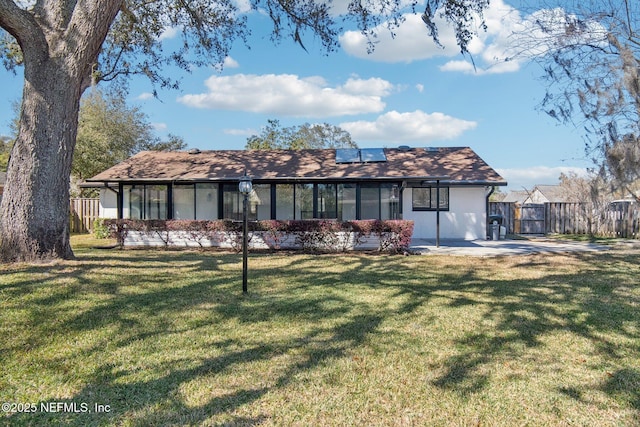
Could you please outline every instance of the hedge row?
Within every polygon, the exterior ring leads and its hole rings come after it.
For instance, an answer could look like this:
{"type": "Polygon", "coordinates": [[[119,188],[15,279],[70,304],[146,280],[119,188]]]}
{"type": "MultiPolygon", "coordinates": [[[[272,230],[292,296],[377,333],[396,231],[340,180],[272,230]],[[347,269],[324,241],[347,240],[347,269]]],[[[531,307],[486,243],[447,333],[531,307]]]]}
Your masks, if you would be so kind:
{"type": "MultiPolygon", "coordinates": [[[[379,251],[400,252],[409,248],[413,231],[413,221],[397,220],[360,220],[348,221],[326,220],[261,220],[248,222],[249,239],[254,232],[261,232],[263,239],[271,249],[280,249],[282,241],[289,236],[294,236],[296,245],[304,250],[343,251],[362,243],[366,239],[373,236],[379,238],[379,251]],[[353,239],[349,244],[340,235],[346,232],[352,233],[353,239]]],[[[152,238],[159,238],[167,246],[171,245],[171,235],[179,234],[182,239],[187,239],[205,247],[206,242],[219,241],[223,236],[235,249],[240,250],[242,243],[242,222],[227,220],[151,220],[105,219],[102,224],[109,230],[110,236],[116,239],[122,247],[129,232],[134,231],[152,238]]]]}

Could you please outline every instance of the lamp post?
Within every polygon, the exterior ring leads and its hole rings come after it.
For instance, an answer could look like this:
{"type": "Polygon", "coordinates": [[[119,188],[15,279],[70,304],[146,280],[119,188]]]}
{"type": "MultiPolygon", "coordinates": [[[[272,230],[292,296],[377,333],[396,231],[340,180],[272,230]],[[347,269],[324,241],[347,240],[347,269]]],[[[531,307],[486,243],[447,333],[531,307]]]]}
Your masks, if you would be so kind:
{"type": "Polygon", "coordinates": [[[239,179],[239,191],[243,196],[243,281],[242,285],[243,289],[243,294],[248,294],[247,279],[247,274],[248,262],[247,258],[248,246],[248,225],[247,210],[248,196],[252,190],[252,185],[251,178],[247,175],[245,170],[245,175],[239,179]]]}

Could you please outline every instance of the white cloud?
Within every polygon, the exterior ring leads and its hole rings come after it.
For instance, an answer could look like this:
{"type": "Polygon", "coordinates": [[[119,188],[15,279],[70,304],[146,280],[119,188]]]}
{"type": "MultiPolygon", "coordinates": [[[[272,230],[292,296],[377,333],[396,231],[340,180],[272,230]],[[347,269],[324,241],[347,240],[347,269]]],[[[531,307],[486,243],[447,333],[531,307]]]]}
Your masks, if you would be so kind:
{"type": "MultiPolygon", "coordinates": [[[[330,8],[329,12],[333,16],[342,16],[349,13],[349,5],[353,2],[350,0],[334,0],[330,2],[326,2],[330,8]]],[[[367,0],[365,5],[369,11],[374,11],[382,15],[389,15],[389,3],[382,0],[367,0]]],[[[415,6],[414,0],[399,0],[398,5],[400,9],[407,9],[415,6]]]]}
{"type": "Polygon", "coordinates": [[[405,141],[414,141],[423,143],[436,140],[443,140],[455,138],[464,132],[473,129],[477,126],[476,122],[463,120],[437,112],[429,114],[419,110],[412,112],[401,113],[396,111],[391,111],[380,116],[374,121],[359,121],[340,123],[340,127],[348,131],[356,141],[367,140],[396,142],[405,141]]]}
{"type": "Polygon", "coordinates": [[[247,14],[252,12],[253,10],[250,0],[234,0],[233,3],[236,6],[238,15],[239,14],[247,14]]]}
{"type": "Polygon", "coordinates": [[[200,94],[189,94],[178,98],[179,103],[196,108],[242,111],[294,117],[326,117],[381,112],[386,105],[381,99],[392,91],[393,85],[381,79],[366,79],[350,78],[344,85],[332,87],[319,76],[304,78],[290,74],[279,74],[255,75],[237,74],[232,76],[212,76],[205,81],[208,91],[200,94]]]}
{"type": "MultiPolygon", "coordinates": [[[[479,75],[505,73],[518,71],[523,63],[534,57],[548,53],[552,46],[560,41],[565,44],[579,42],[601,43],[606,37],[606,33],[597,22],[588,23],[586,29],[573,35],[566,36],[566,13],[561,9],[542,9],[524,16],[516,9],[500,0],[492,0],[489,7],[484,13],[484,19],[487,26],[487,31],[479,30],[478,35],[470,42],[468,49],[476,65],[466,59],[450,61],[440,68],[442,71],[459,72],[479,75]],[[547,29],[546,33],[540,30],[541,22],[547,29]]],[[[460,55],[452,27],[436,17],[436,23],[440,32],[439,38],[444,50],[434,44],[418,14],[407,14],[405,22],[396,30],[394,38],[384,23],[374,29],[376,36],[374,53],[367,54],[367,39],[358,31],[347,31],[339,38],[343,48],[349,55],[380,62],[411,62],[436,57],[452,57],[460,55]]]]}
{"type": "Polygon", "coordinates": [[[159,131],[165,131],[169,128],[168,127],[166,123],[151,123],[151,126],[154,130],[159,131]]]}
{"type": "Polygon", "coordinates": [[[257,130],[250,128],[243,129],[239,129],[227,128],[228,129],[223,129],[223,133],[228,135],[239,136],[249,136],[256,135],[259,133],[257,130]]]}
{"type": "MultiPolygon", "coordinates": [[[[370,54],[366,53],[368,47],[366,37],[356,31],[347,31],[339,38],[343,49],[351,55],[365,59],[382,62],[411,62],[436,57],[450,57],[459,56],[460,52],[452,26],[436,16],[436,22],[439,32],[439,41],[445,48],[437,46],[431,38],[419,14],[404,14],[405,22],[392,35],[387,28],[385,23],[375,28],[375,50],[370,54]]],[[[463,60],[452,61],[441,69],[445,71],[478,72],[484,70],[493,73],[515,71],[520,65],[513,60],[506,68],[495,65],[507,57],[506,51],[510,45],[510,37],[517,25],[522,21],[518,11],[500,0],[493,0],[483,16],[487,25],[487,32],[480,31],[479,35],[470,42],[468,49],[477,64],[475,69],[471,62],[463,60]]]]}
{"type": "Polygon", "coordinates": [[[581,43],[599,44],[606,41],[606,32],[600,24],[595,22],[586,22],[586,28],[572,35],[567,35],[567,19],[572,19],[561,9],[541,9],[523,17],[518,10],[499,1],[493,1],[485,16],[488,32],[479,34],[479,47],[471,52],[479,66],[475,71],[470,61],[453,61],[444,65],[440,70],[447,71],[460,71],[466,73],[487,74],[494,74],[518,71],[522,64],[532,59],[546,54],[562,45],[581,43]],[[541,25],[547,30],[542,32],[541,25]]]}
{"type": "Polygon", "coordinates": [[[345,84],[339,88],[346,93],[353,95],[360,95],[369,96],[373,95],[382,97],[387,96],[393,91],[394,85],[384,79],[378,78],[361,79],[356,77],[357,78],[349,78],[345,84]]]}
{"type": "Polygon", "coordinates": [[[496,168],[496,170],[501,176],[507,180],[509,188],[513,190],[531,189],[536,185],[552,185],[559,184],[559,178],[561,173],[567,174],[573,172],[580,176],[587,176],[587,172],[586,168],[567,166],[552,167],[544,166],[535,166],[521,169],[515,168],[496,168]]]}
{"type": "Polygon", "coordinates": [[[239,63],[234,59],[230,56],[226,56],[223,61],[224,62],[220,63],[214,64],[212,68],[216,70],[220,74],[224,69],[228,69],[239,68],[239,63]]]}
{"type": "Polygon", "coordinates": [[[448,71],[468,73],[472,73],[475,71],[472,63],[468,61],[462,60],[454,60],[447,62],[444,66],[439,67],[441,71],[448,71]]]}
{"type": "Polygon", "coordinates": [[[501,0],[494,0],[486,11],[484,16],[487,27],[487,32],[480,32],[471,44],[469,50],[474,60],[476,66],[469,60],[457,60],[451,61],[439,68],[443,71],[448,71],[479,75],[488,74],[498,74],[518,71],[523,63],[534,57],[547,53],[550,48],[549,41],[551,36],[542,32],[539,27],[541,22],[546,21],[545,27],[552,29],[557,28],[564,32],[564,27],[560,19],[561,10],[539,10],[527,16],[523,17],[518,10],[506,4],[501,0]]]}
{"type": "Polygon", "coordinates": [[[380,25],[373,30],[376,35],[375,42],[375,50],[371,53],[367,53],[368,46],[366,37],[360,31],[348,31],[342,34],[339,39],[342,47],[349,55],[380,62],[404,62],[408,63],[419,60],[440,56],[453,56],[459,53],[455,40],[455,36],[450,26],[444,23],[440,23],[440,41],[446,48],[438,47],[429,36],[426,26],[418,14],[406,14],[404,23],[394,31],[395,36],[390,33],[385,24],[380,25]]]}
{"type": "Polygon", "coordinates": [[[165,28],[159,38],[160,41],[165,40],[167,40],[175,38],[179,33],[180,32],[180,28],[176,27],[165,27],[165,28]]]}
{"type": "Polygon", "coordinates": [[[483,63],[483,68],[474,65],[471,61],[463,60],[453,60],[455,61],[450,61],[438,68],[442,71],[449,72],[461,72],[467,74],[474,74],[478,75],[491,74],[499,74],[518,71],[521,65],[521,61],[513,60],[504,61],[500,62],[496,61],[491,65],[487,65],[487,62],[483,63]]]}
{"type": "Polygon", "coordinates": [[[239,63],[234,59],[230,56],[226,56],[224,60],[223,65],[225,68],[237,68],[239,67],[239,63]]]}
{"type": "Polygon", "coordinates": [[[424,85],[422,84],[416,84],[416,89],[419,93],[423,93],[424,89],[424,85]]]}
{"type": "Polygon", "coordinates": [[[153,93],[145,92],[138,95],[139,96],[135,99],[143,101],[146,100],[153,99],[154,97],[153,93]]]}

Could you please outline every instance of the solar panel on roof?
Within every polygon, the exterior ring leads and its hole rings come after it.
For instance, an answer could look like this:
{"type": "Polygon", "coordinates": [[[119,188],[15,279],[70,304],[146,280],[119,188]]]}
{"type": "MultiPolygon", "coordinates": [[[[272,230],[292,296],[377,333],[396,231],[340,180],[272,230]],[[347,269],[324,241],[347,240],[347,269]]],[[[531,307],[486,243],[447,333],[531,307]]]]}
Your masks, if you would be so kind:
{"type": "Polygon", "coordinates": [[[336,164],[345,163],[360,163],[360,149],[336,149],[336,164]]]}
{"type": "Polygon", "coordinates": [[[383,148],[365,148],[361,149],[336,149],[336,164],[353,163],[362,163],[383,162],[387,161],[385,153],[383,148]]]}
{"type": "Polygon", "coordinates": [[[364,148],[360,150],[360,155],[362,163],[375,162],[386,162],[386,156],[383,148],[364,148]]]}

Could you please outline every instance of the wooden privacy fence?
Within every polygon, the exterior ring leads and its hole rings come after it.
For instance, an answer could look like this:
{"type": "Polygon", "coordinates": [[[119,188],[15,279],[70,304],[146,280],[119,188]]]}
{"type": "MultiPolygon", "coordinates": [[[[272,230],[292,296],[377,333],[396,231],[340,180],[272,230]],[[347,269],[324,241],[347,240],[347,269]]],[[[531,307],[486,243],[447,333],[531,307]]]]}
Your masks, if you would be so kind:
{"type": "Polygon", "coordinates": [[[515,223],[516,227],[516,233],[523,234],[545,234],[546,226],[546,217],[545,204],[525,204],[516,209],[516,219],[515,223]]]}
{"type": "Polygon", "coordinates": [[[517,205],[513,203],[491,202],[489,208],[489,215],[500,215],[504,218],[502,223],[509,234],[548,234],[552,233],[565,234],[590,234],[607,237],[640,238],[640,207],[636,204],[611,205],[598,211],[589,203],[551,203],[527,205],[517,205]]]}
{"type": "Polygon", "coordinates": [[[579,203],[544,203],[545,213],[545,234],[553,233],[564,234],[588,234],[592,232],[595,234],[598,222],[594,213],[590,212],[587,204],[579,203]]]}
{"type": "Polygon", "coordinates": [[[99,199],[95,198],[72,198],[70,201],[70,233],[84,233],[92,231],[95,219],[99,217],[99,199]]]}
{"type": "Polygon", "coordinates": [[[640,206],[637,203],[633,204],[626,204],[618,205],[607,210],[599,219],[601,223],[600,226],[602,230],[601,234],[605,236],[640,239],[640,206]]]}

